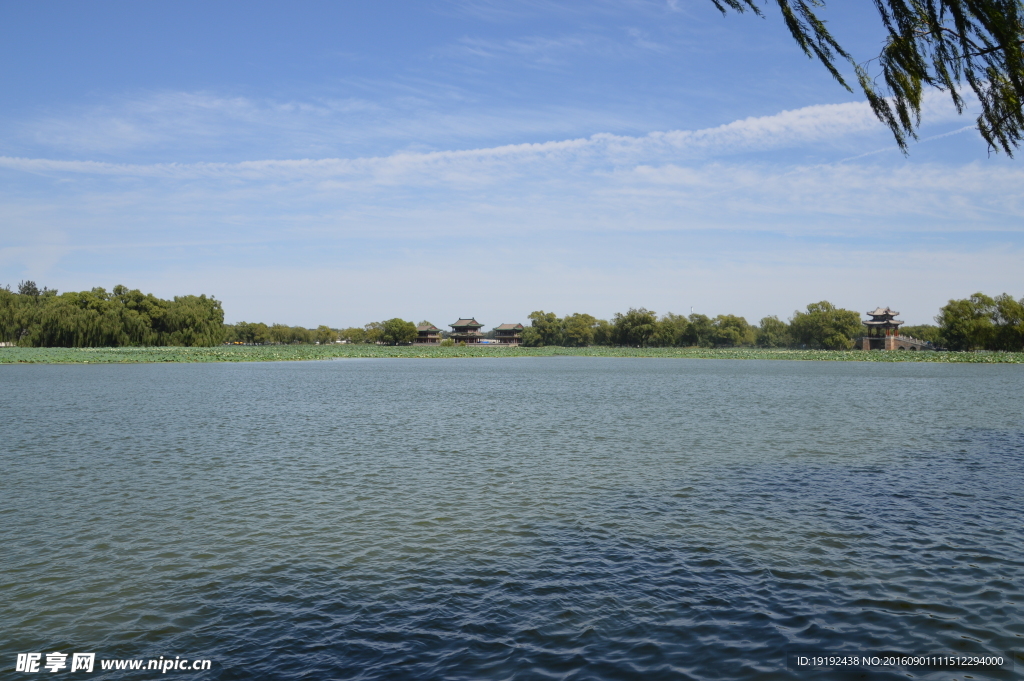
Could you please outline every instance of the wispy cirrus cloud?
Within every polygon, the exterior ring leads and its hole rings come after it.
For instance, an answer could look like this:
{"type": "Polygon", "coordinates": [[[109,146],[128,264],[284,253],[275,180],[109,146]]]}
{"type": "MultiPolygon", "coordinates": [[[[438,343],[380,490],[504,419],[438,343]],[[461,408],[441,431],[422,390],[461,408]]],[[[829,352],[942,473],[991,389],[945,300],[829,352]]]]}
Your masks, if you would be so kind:
{"type": "Polygon", "coordinates": [[[659,206],[669,215],[674,209],[710,223],[715,216],[725,222],[769,225],[793,232],[841,233],[860,220],[872,221],[856,227],[867,234],[888,229],[897,220],[902,232],[963,230],[965,224],[1001,231],[1024,233],[1024,199],[1016,189],[1024,180],[1024,170],[973,163],[957,168],[936,164],[891,166],[839,164],[803,165],[781,168],[763,165],[710,163],[694,167],[666,166],[641,166],[616,174],[622,182],[611,192],[623,202],[659,206]]]}
{"type": "Polygon", "coordinates": [[[240,96],[225,96],[204,92],[159,92],[69,112],[43,113],[29,121],[12,122],[8,126],[12,131],[4,142],[7,147],[58,149],[64,154],[81,155],[123,156],[141,150],[173,150],[197,146],[208,152],[222,153],[233,145],[271,132],[289,139],[293,147],[322,145],[324,136],[339,134],[345,121],[382,114],[382,106],[367,99],[356,98],[291,101],[258,100],[240,96]]]}
{"type": "MultiPolygon", "coordinates": [[[[23,172],[42,174],[71,174],[163,178],[226,178],[296,181],[352,178],[371,183],[435,183],[472,176],[479,182],[537,170],[538,166],[573,166],[583,170],[600,170],[618,167],[705,160],[727,156],[830,143],[866,133],[878,134],[885,131],[864,102],[812,106],[761,117],[751,117],[707,129],[658,131],[639,136],[598,133],[588,137],[470,149],[417,152],[400,152],[381,157],[270,159],[235,162],[166,163],[140,164],[0,156],[0,167],[23,172]]],[[[934,123],[956,119],[956,110],[938,95],[931,95],[926,102],[928,118],[934,123]]],[[[246,113],[252,108],[244,102],[226,102],[246,113]]]]}
{"type": "Polygon", "coordinates": [[[636,125],[618,112],[557,105],[521,109],[514,106],[479,108],[468,114],[462,108],[472,95],[460,88],[429,80],[409,80],[387,83],[359,80],[350,84],[350,89],[364,92],[367,97],[323,98],[299,101],[263,99],[198,92],[161,92],[68,111],[40,112],[29,120],[0,121],[7,132],[0,140],[0,155],[41,157],[55,154],[64,157],[120,161],[236,159],[242,154],[278,158],[378,155],[404,149],[435,149],[496,140],[531,140],[588,129],[632,129],[636,125]]]}
{"type": "Polygon", "coordinates": [[[501,40],[466,37],[460,40],[455,44],[443,49],[441,53],[450,56],[467,56],[493,59],[506,56],[515,56],[536,64],[545,66],[564,65],[565,61],[560,56],[567,52],[576,52],[592,48],[599,38],[595,36],[573,35],[564,35],[555,37],[543,36],[530,36],[501,40]]]}
{"type": "Polygon", "coordinates": [[[641,55],[647,52],[667,53],[672,50],[669,46],[654,39],[649,32],[634,26],[626,26],[621,33],[608,35],[596,32],[579,32],[555,35],[530,35],[501,39],[474,37],[465,37],[439,50],[438,55],[453,58],[467,58],[494,60],[513,59],[534,67],[559,69],[569,66],[574,60],[587,55],[621,59],[641,55]]]}

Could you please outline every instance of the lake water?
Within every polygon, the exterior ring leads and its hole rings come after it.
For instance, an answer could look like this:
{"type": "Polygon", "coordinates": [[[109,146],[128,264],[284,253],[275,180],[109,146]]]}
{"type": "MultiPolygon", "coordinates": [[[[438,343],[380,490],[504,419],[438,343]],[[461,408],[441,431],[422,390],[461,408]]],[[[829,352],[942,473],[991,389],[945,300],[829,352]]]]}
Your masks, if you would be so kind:
{"type": "MultiPolygon", "coordinates": [[[[0,664],[9,672],[22,652],[96,652],[94,674],[62,669],[59,678],[318,679],[907,679],[906,671],[794,669],[786,656],[795,651],[1005,653],[1024,650],[1024,366],[889,363],[562,358],[517,359],[365,360],[247,364],[0,367],[0,664]],[[101,672],[99,659],[211,659],[211,671],[101,672]]],[[[998,670],[911,671],[914,679],[1021,678],[1006,665],[998,670]]]]}

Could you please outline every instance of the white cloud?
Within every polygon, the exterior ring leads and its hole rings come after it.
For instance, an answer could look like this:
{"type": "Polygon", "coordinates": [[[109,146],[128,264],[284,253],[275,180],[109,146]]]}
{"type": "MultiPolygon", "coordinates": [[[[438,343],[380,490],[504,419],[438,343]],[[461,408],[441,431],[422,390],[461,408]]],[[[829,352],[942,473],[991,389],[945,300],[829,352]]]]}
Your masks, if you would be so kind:
{"type": "Polygon", "coordinates": [[[359,79],[346,83],[346,89],[361,93],[363,97],[285,101],[222,96],[200,92],[163,92],[57,113],[40,112],[29,120],[1,121],[8,132],[0,142],[0,154],[13,157],[57,157],[128,162],[221,160],[226,161],[259,158],[330,158],[388,154],[398,150],[430,150],[502,140],[534,140],[557,135],[574,135],[580,130],[637,129],[631,114],[580,106],[546,105],[525,108],[507,104],[483,108],[472,91],[430,79],[407,79],[383,82],[359,79]]]}
{"type": "MultiPolygon", "coordinates": [[[[301,101],[258,100],[196,92],[165,92],[88,109],[8,123],[11,132],[0,147],[5,167],[44,168],[46,172],[75,172],[151,176],[224,175],[233,161],[241,174],[251,176],[254,163],[297,170],[296,162],[314,158],[321,172],[347,174],[346,165],[361,173],[368,163],[393,167],[392,159],[401,157],[405,163],[434,162],[438,159],[520,157],[520,161],[559,149],[573,148],[581,158],[594,163],[652,163],[789,149],[805,154],[827,154],[836,149],[851,158],[859,140],[874,136],[873,146],[893,146],[888,134],[863,102],[811,106],[700,129],[676,129],[637,135],[599,133],[577,137],[580,130],[635,130],[636,112],[624,117],[608,111],[552,106],[520,111],[507,107],[491,110],[475,107],[472,115],[465,114],[462,99],[470,94],[434,82],[409,82],[402,87],[367,82],[352,86],[366,89],[369,99],[355,97],[301,101]],[[25,164],[25,159],[53,158],[82,160],[82,165],[25,164]],[[265,162],[239,156],[239,149],[262,154],[265,162]],[[490,145],[491,140],[531,140],[528,144],[490,145]],[[458,150],[455,145],[472,145],[475,141],[484,142],[480,147],[458,150]],[[374,89],[389,88],[390,99],[374,89]],[[560,132],[574,136],[559,139],[560,132]],[[102,167],[88,161],[110,164],[102,167]]],[[[952,120],[961,120],[944,94],[933,92],[926,97],[924,119],[929,131],[952,120]]],[[[539,49],[560,41],[512,42],[519,49],[539,49]]]]}
{"type": "Polygon", "coordinates": [[[327,99],[299,102],[289,101],[255,100],[244,97],[221,96],[205,92],[158,92],[147,95],[68,113],[38,115],[31,120],[12,123],[10,127],[15,133],[6,140],[6,144],[59,149],[66,155],[98,154],[119,155],[143,149],[161,149],[187,146],[224,151],[230,142],[267,134],[268,129],[289,138],[294,146],[314,146],[324,134],[323,126],[328,124],[330,133],[336,135],[343,129],[340,123],[351,118],[380,114],[381,106],[359,98],[327,99]]]}
{"type": "MultiPolygon", "coordinates": [[[[243,179],[298,179],[377,176],[390,183],[400,174],[406,181],[416,182],[415,176],[434,181],[440,168],[450,169],[462,165],[475,175],[484,167],[507,171],[509,163],[522,164],[581,161],[590,164],[636,164],[658,159],[696,158],[797,147],[803,145],[823,143],[863,133],[879,132],[881,127],[864,102],[811,106],[762,117],[752,117],[713,128],[656,132],[643,136],[627,136],[599,133],[589,137],[536,143],[514,144],[485,148],[428,152],[401,152],[385,157],[301,159],[245,161],[236,163],[187,163],[137,164],[0,157],[0,167],[36,173],[72,173],[150,177],[206,178],[234,176],[243,179]]],[[[928,100],[927,116],[933,122],[950,120],[953,109],[936,96],[928,100]]],[[[248,106],[238,103],[239,109],[250,110],[248,106]]]]}
{"type": "MultiPolygon", "coordinates": [[[[893,167],[844,164],[778,167],[762,165],[734,165],[714,163],[695,167],[668,166],[641,166],[616,174],[623,182],[616,188],[616,197],[633,196],[633,203],[646,202],[681,208],[700,215],[735,216],[746,214],[761,222],[782,218],[797,224],[811,216],[876,217],[878,228],[887,229],[893,219],[913,216],[922,222],[916,225],[901,224],[901,230],[962,230],[966,223],[987,224],[990,229],[1024,232],[1024,199],[1016,189],[1024,182],[1024,169],[975,163],[955,168],[932,164],[918,164],[893,167]]],[[[874,228],[869,225],[859,228],[871,232],[874,228]]]]}
{"type": "MultiPolygon", "coordinates": [[[[862,234],[904,233],[961,232],[970,229],[1019,233],[1024,207],[1019,191],[1024,173],[1014,165],[996,161],[956,166],[904,161],[895,155],[894,162],[807,163],[784,159],[783,150],[865,135],[875,144],[886,136],[864,103],[810,106],[706,129],[656,132],[643,136],[598,134],[591,137],[460,150],[398,153],[382,157],[263,160],[232,163],[174,163],[136,164],[11,157],[0,157],[0,167],[20,177],[30,174],[57,181],[63,190],[49,202],[67,224],[88,224],[109,235],[126,231],[125,225],[157,225],[183,242],[203,241],[211,225],[218,225],[219,238],[234,243],[262,242],[285,229],[309,233],[343,235],[371,228],[377,235],[414,236],[427,227],[436,235],[473,235],[483,229],[577,232],[674,231],[725,229],[842,234],[854,229],[862,234]]],[[[940,98],[929,99],[930,113],[939,118],[950,115],[940,98]]],[[[160,233],[154,242],[172,239],[160,233]]]]}

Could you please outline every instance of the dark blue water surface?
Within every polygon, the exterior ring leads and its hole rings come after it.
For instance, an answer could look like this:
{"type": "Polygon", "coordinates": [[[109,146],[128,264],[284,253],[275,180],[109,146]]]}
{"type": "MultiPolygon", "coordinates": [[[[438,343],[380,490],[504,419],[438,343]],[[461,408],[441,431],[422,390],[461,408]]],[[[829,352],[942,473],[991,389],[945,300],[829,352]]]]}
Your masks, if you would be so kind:
{"type": "Polygon", "coordinates": [[[13,674],[18,652],[95,652],[98,659],[180,657],[212,659],[209,672],[61,672],[59,678],[320,679],[907,679],[1020,678],[1024,645],[1024,368],[1016,366],[656,359],[524,358],[359,360],[255,364],[0,367],[0,556],[0,664],[13,674]],[[1017,671],[799,670],[786,665],[789,651],[1017,653],[1017,671]]]}

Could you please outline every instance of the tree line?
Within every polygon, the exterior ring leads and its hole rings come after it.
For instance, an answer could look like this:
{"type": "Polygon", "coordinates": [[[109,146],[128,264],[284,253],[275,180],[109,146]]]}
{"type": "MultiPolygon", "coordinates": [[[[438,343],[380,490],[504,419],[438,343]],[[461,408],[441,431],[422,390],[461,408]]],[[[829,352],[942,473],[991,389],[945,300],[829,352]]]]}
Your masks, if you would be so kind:
{"type": "MultiPolygon", "coordinates": [[[[354,327],[339,329],[321,325],[314,329],[297,326],[289,326],[282,324],[273,324],[241,322],[226,326],[226,342],[254,345],[275,344],[328,344],[338,342],[395,345],[410,344],[417,338],[416,324],[397,318],[381,322],[372,322],[362,327],[354,327]]],[[[431,325],[428,321],[420,325],[431,325]]]]}
{"type": "Polygon", "coordinates": [[[982,349],[986,350],[1018,352],[1024,350],[1024,298],[1017,300],[1005,293],[993,298],[981,293],[976,293],[966,299],[952,300],[942,308],[935,321],[939,324],[939,342],[948,349],[967,351],[982,349]]]}
{"type": "MultiPolygon", "coordinates": [[[[583,347],[594,345],[644,347],[721,347],[800,348],[843,350],[855,347],[855,340],[865,334],[861,313],[837,307],[828,301],[819,301],[797,311],[785,322],[776,316],[763,317],[757,324],[750,324],[744,317],[727,314],[712,317],[702,314],[679,315],[670,312],[660,316],[647,308],[632,308],[605,321],[584,313],[574,313],[563,317],[541,310],[529,314],[530,325],[522,331],[521,342],[524,347],[556,346],[583,347]]],[[[1016,300],[1006,293],[994,298],[978,293],[966,299],[949,301],[935,318],[936,324],[901,326],[901,333],[930,343],[938,349],[1024,351],[1024,298],[1016,300]]],[[[322,325],[314,331],[296,327],[257,325],[263,333],[254,337],[259,342],[336,342],[395,345],[410,344],[416,340],[416,323],[398,318],[337,330],[322,325]],[[277,337],[270,334],[272,329],[279,329],[277,337]]],[[[446,332],[442,332],[444,346],[453,343],[446,332]]],[[[434,326],[428,321],[421,321],[418,326],[434,326]]],[[[493,330],[484,336],[493,337],[493,330]]]]}
{"type": "MultiPolygon", "coordinates": [[[[531,325],[522,334],[523,346],[554,345],[576,347],[595,345],[643,347],[710,347],[809,348],[835,350],[852,349],[856,339],[865,335],[860,313],[838,307],[827,301],[809,304],[804,311],[795,311],[787,322],[773,316],[763,317],[756,326],[740,316],[725,314],[713,318],[702,314],[681,315],[670,313],[659,316],[654,311],[634,307],[623,313],[616,313],[611,320],[601,320],[587,314],[576,313],[560,318],[552,312],[537,311],[530,314],[531,325]]],[[[989,350],[1024,352],[1024,298],[1017,300],[1005,293],[993,298],[978,292],[967,298],[950,300],[935,318],[936,325],[901,326],[900,334],[932,343],[935,348],[959,351],[989,350]]]]}
{"type": "MultiPolygon", "coordinates": [[[[321,325],[315,328],[248,322],[225,324],[222,304],[213,297],[188,295],[166,300],[118,285],[109,293],[103,288],[63,293],[24,280],[15,292],[9,287],[0,288],[0,341],[25,346],[47,347],[210,346],[225,343],[252,344],[327,344],[336,342],[399,345],[413,343],[417,336],[416,323],[398,318],[342,329],[321,325]]],[[[662,314],[643,308],[632,308],[607,320],[578,312],[563,317],[541,310],[529,314],[530,325],[523,330],[520,342],[527,347],[551,346],[582,347],[593,345],[644,347],[733,347],[850,349],[865,332],[859,312],[839,308],[824,300],[797,311],[786,321],[770,315],[753,325],[740,315],[662,314]]],[[[961,351],[1024,351],[1024,297],[1018,300],[1006,293],[993,297],[978,292],[967,298],[950,300],[939,312],[933,325],[903,326],[900,333],[932,343],[937,348],[961,351]]],[[[420,321],[419,326],[434,326],[428,321],[420,321]]]]}
{"type": "Polygon", "coordinates": [[[669,312],[659,317],[656,312],[643,308],[632,308],[624,313],[616,313],[611,320],[601,320],[587,314],[576,313],[560,318],[551,312],[537,311],[530,314],[531,324],[522,334],[523,346],[557,345],[575,347],[598,345],[641,347],[753,347],[780,348],[797,346],[830,349],[847,349],[853,346],[852,338],[863,335],[860,313],[836,307],[826,300],[808,306],[806,311],[797,311],[787,323],[774,316],[764,317],[757,326],[749,323],[744,317],[728,314],[711,317],[697,312],[686,316],[669,312]]]}
{"type": "Polygon", "coordinates": [[[220,344],[225,338],[224,314],[220,303],[214,297],[187,295],[166,300],[119,285],[109,292],[102,288],[59,294],[56,290],[47,288],[39,289],[33,281],[22,281],[15,293],[9,286],[0,288],[0,341],[29,347],[108,347],[131,346],[211,346],[220,344]]]}
{"type": "Polygon", "coordinates": [[[311,329],[299,326],[291,326],[280,324],[251,323],[242,321],[232,325],[225,325],[225,342],[252,345],[279,344],[322,344],[335,342],[338,337],[338,331],[324,325],[311,329]]]}

